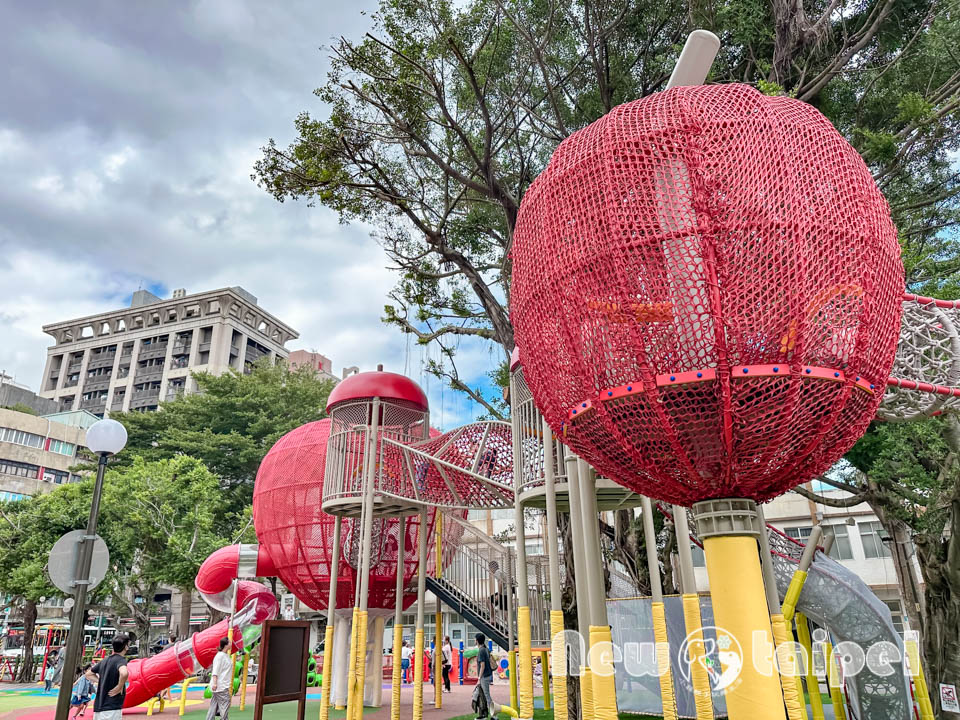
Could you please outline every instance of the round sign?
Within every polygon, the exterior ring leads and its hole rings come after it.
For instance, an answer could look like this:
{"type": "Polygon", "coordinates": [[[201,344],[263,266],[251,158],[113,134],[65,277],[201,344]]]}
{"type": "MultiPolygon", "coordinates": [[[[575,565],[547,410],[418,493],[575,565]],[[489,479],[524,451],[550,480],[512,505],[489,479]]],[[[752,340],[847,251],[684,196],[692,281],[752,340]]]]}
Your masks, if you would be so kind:
{"type": "Polygon", "coordinates": [[[73,597],[69,597],[64,600],[63,606],[64,610],[69,610],[73,608],[75,601],[73,597]]]}
{"type": "MultiPolygon", "coordinates": [[[[76,588],[74,575],[82,539],[86,535],[86,530],[74,530],[66,533],[56,542],[50,553],[47,568],[51,582],[63,592],[69,595],[73,594],[76,588]]],[[[104,578],[109,564],[109,552],[105,542],[100,536],[95,536],[94,544],[87,587],[88,592],[96,587],[104,578]]]]}

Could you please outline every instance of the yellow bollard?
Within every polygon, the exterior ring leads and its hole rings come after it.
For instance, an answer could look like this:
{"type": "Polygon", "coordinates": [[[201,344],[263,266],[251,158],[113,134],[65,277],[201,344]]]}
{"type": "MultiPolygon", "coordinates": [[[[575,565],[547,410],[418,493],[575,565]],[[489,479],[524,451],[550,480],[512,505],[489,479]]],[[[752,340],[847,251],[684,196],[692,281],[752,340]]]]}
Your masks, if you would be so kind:
{"type": "Polygon", "coordinates": [[[663,710],[665,720],[677,720],[676,702],[671,670],[669,646],[665,616],[664,602],[652,602],[652,615],[655,641],[656,645],[656,657],[663,710]]]}
{"type": "Polygon", "coordinates": [[[394,627],[393,652],[392,685],[391,700],[391,720],[399,720],[402,682],[402,648],[403,626],[397,623],[394,627]]]}
{"type": "Polygon", "coordinates": [[[240,699],[239,710],[242,712],[245,708],[247,690],[248,668],[249,670],[250,652],[245,652],[241,672],[240,699]]]}
{"type": "Polygon", "coordinates": [[[593,685],[592,674],[588,666],[581,666],[580,686],[581,700],[581,714],[582,720],[594,720],[595,716],[593,694],[593,685]]]}
{"type": "Polygon", "coordinates": [[[568,720],[567,675],[566,655],[564,641],[564,624],[562,610],[552,610],[550,616],[552,644],[551,642],[551,651],[553,658],[553,692],[554,720],[568,720]]]}
{"type": "Polygon", "coordinates": [[[355,693],[357,658],[357,646],[359,623],[359,607],[354,606],[352,614],[351,641],[348,665],[347,702],[347,708],[346,718],[350,720],[354,717],[355,705],[355,693]]]}
{"type": "Polygon", "coordinates": [[[802,693],[798,693],[796,680],[796,659],[793,651],[792,638],[789,634],[783,614],[771,614],[771,622],[776,648],[776,655],[780,672],[780,680],[785,704],[789,720],[807,720],[806,708],[802,700],[802,693]]]}
{"type": "Polygon", "coordinates": [[[797,613],[795,617],[798,638],[806,653],[807,661],[805,670],[806,674],[806,686],[812,712],[812,720],[825,720],[823,705],[820,693],[819,682],[816,676],[814,668],[812,646],[807,618],[801,613],[797,613]]]}
{"type": "Polygon", "coordinates": [[[181,693],[179,703],[179,707],[178,716],[182,716],[185,714],[187,694],[187,690],[190,684],[198,679],[195,677],[188,677],[183,682],[181,686],[181,693]]]}
{"type": "Polygon", "coordinates": [[[611,631],[609,626],[590,626],[590,663],[593,689],[592,696],[594,717],[598,720],[617,720],[618,716],[616,700],[616,688],[611,631]]]}
{"type": "Polygon", "coordinates": [[[517,672],[516,685],[518,692],[518,704],[513,704],[518,711],[520,717],[528,719],[533,717],[534,710],[533,703],[533,677],[531,631],[530,610],[528,606],[520,606],[518,610],[517,620],[519,653],[516,663],[517,672]]]}
{"type": "Polygon", "coordinates": [[[319,720],[328,720],[330,707],[332,700],[332,693],[331,689],[332,681],[332,672],[333,644],[334,630],[333,623],[328,621],[326,626],[324,640],[323,667],[322,675],[323,679],[321,693],[321,705],[319,715],[319,720]]]}
{"type": "Polygon", "coordinates": [[[548,710],[552,709],[550,686],[550,673],[549,654],[547,650],[541,650],[540,655],[542,675],[544,709],[548,710]]]}
{"type": "Polygon", "coordinates": [[[700,610],[699,596],[693,592],[682,595],[685,627],[689,641],[688,646],[688,652],[692,651],[695,655],[690,660],[691,681],[693,688],[697,720],[712,720],[713,716],[712,695],[706,667],[703,661],[705,651],[700,610]]]}
{"type": "Polygon", "coordinates": [[[510,704],[514,709],[518,708],[518,694],[517,669],[517,661],[516,650],[511,649],[508,653],[508,670],[510,690],[510,704]]]}
{"type": "Polygon", "coordinates": [[[424,631],[422,627],[418,627],[415,632],[415,643],[414,650],[415,654],[414,663],[414,691],[413,714],[413,720],[422,720],[423,714],[423,683],[424,657],[423,653],[424,649],[424,631]]]}
{"type": "Polygon", "coordinates": [[[360,610],[358,614],[359,626],[357,644],[357,656],[356,679],[355,700],[353,712],[353,716],[354,720],[361,720],[363,714],[364,704],[367,638],[368,612],[360,610]]]}

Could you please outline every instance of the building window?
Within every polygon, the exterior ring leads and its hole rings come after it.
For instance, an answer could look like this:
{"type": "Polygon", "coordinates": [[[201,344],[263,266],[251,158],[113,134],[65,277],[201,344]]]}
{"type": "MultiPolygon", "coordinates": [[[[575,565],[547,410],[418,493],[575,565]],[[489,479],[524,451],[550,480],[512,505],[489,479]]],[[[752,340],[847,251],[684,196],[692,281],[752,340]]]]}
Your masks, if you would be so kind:
{"type": "Polygon", "coordinates": [[[882,526],[880,522],[874,521],[874,522],[859,523],[859,530],[862,546],[863,544],[865,558],[872,558],[891,557],[890,549],[881,541],[882,526]]]}
{"type": "Polygon", "coordinates": [[[0,491],[0,502],[13,502],[21,500],[25,498],[25,495],[19,493],[4,491],[0,491]]]}
{"type": "Polygon", "coordinates": [[[883,602],[887,605],[891,612],[891,617],[893,625],[898,634],[903,636],[905,623],[905,616],[902,605],[899,599],[894,599],[892,600],[884,600],[883,602]]]}
{"type": "Polygon", "coordinates": [[[0,459],[0,473],[20,477],[35,479],[38,477],[39,470],[39,466],[29,464],[16,461],[0,459]]]}
{"type": "Polygon", "coordinates": [[[829,555],[836,560],[853,560],[853,555],[847,526],[842,524],[823,526],[825,535],[832,532],[834,539],[829,555]]]}
{"type": "Polygon", "coordinates": [[[789,527],[784,529],[785,534],[789,537],[803,543],[808,539],[812,531],[812,526],[800,526],[798,527],[789,527]]]}
{"type": "Polygon", "coordinates": [[[56,440],[51,440],[49,448],[50,452],[72,457],[75,453],[76,446],[72,443],[56,440]]]}
{"type": "Polygon", "coordinates": [[[69,482],[69,473],[67,472],[46,468],[44,470],[43,479],[44,481],[56,484],[64,484],[69,482]]]}
{"type": "Polygon", "coordinates": [[[44,436],[10,428],[0,428],[0,441],[35,448],[41,448],[44,443],[44,436]]]}

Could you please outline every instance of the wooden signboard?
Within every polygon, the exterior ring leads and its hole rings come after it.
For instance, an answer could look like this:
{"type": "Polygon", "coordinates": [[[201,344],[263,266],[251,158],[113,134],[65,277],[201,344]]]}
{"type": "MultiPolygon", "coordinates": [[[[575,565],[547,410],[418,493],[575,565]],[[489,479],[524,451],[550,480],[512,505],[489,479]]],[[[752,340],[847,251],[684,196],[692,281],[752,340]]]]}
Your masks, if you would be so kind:
{"type": "Polygon", "coordinates": [[[284,621],[272,620],[264,623],[263,627],[257,683],[254,720],[262,720],[263,705],[298,700],[298,720],[304,720],[306,700],[306,683],[310,630],[310,623],[306,621],[284,621]]]}

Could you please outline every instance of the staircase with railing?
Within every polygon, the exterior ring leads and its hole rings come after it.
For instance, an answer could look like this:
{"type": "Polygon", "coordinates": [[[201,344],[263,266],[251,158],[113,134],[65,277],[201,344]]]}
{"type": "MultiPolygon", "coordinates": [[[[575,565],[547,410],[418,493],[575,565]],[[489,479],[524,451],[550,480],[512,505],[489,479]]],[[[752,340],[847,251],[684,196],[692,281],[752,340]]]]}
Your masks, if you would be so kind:
{"type": "MultiPolygon", "coordinates": [[[[439,578],[427,578],[427,589],[434,593],[446,606],[455,611],[498,645],[505,648],[509,646],[510,624],[515,619],[517,599],[516,582],[513,573],[515,558],[513,550],[507,547],[466,521],[451,517],[463,530],[460,544],[451,562],[444,569],[439,578]]],[[[528,598],[531,609],[532,640],[535,645],[544,646],[549,642],[549,585],[543,572],[538,572],[536,567],[537,559],[531,559],[528,563],[528,598]]]]}

